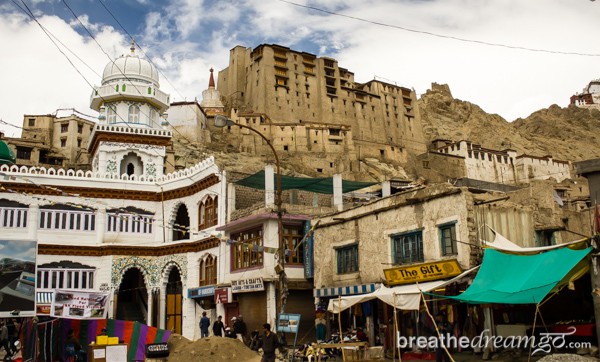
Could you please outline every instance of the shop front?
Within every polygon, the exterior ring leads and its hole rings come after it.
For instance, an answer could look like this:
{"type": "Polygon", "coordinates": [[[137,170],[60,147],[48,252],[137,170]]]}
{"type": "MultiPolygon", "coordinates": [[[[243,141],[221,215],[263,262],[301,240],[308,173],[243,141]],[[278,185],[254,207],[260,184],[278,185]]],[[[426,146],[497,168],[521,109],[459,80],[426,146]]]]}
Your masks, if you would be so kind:
{"type": "Polygon", "coordinates": [[[262,331],[262,325],[267,322],[267,295],[264,283],[262,278],[258,277],[256,278],[250,278],[234,280],[231,281],[231,292],[236,303],[238,312],[237,316],[233,315],[233,307],[226,314],[228,319],[227,324],[231,325],[231,321],[233,317],[238,317],[241,315],[246,327],[247,334],[254,330],[262,331]]]}

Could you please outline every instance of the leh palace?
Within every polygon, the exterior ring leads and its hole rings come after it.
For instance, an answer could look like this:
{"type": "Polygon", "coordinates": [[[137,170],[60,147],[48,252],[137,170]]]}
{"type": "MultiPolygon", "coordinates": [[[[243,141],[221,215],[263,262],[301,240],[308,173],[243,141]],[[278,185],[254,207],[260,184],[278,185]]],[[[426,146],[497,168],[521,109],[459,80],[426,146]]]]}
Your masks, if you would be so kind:
{"type": "MultiPolygon", "coordinates": [[[[362,84],[355,81],[353,72],[340,66],[336,60],[273,44],[263,44],[251,49],[239,45],[230,50],[229,65],[223,70],[204,69],[211,77],[200,101],[173,102],[160,87],[159,70],[132,50],[107,64],[90,97],[90,108],[99,113],[93,121],[77,113],[64,117],[24,114],[21,138],[0,138],[0,230],[3,240],[37,242],[35,281],[31,308],[22,308],[21,317],[60,315],[54,306],[57,290],[108,294],[104,318],[135,321],[178,333],[191,340],[200,338],[198,323],[204,311],[214,322],[220,314],[228,324],[233,317],[242,315],[249,331],[260,328],[265,321],[275,325],[282,305],[288,313],[300,314],[298,337],[315,339],[315,312],[331,311],[331,303],[343,297],[365,295],[397,284],[386,270],[432,263],[451,263],[458,275],[482,264],[485,241],[504,240],[518,248],[555,247],[590,236],[594,201],[590,197],[596,164],[580,165],[548,155],[529,155],[510,148],[496,150],[468,139],[430,139],[426,136],[415,90],[375,79],[362,84]],[[215,124],[226,119],[225,128],[215,124]]],[[[384,344],[393,313],[388,305],[376,299],[362,301],[362,307],[340,308],[342,322],[329,316],[323,319],[327,333],[343,324],[343,328],[363,327],[370,340],[384,344]]],[[[589,310],[591,283],[589,273],[575,282],[574,294],[555,298],[573,298],[576,308],[565,310],[555,303],[545,305],[551,322],[582,319],[589,310]]],[[[488,324],[515,326],[524,322],[506,307],[484,311],[488,324]]],[[[464,325],[469,309],[436,302],[435,309],[447,308],[464,325]]],[[[409,334],[419,311],[401,315],[401,332],[409,334]]],[[[456,282],[460,291],[472,284],[474,274],[456,282]]],[[[445,86],[433,84],[433,90],[443,92],[445,86]]]]}

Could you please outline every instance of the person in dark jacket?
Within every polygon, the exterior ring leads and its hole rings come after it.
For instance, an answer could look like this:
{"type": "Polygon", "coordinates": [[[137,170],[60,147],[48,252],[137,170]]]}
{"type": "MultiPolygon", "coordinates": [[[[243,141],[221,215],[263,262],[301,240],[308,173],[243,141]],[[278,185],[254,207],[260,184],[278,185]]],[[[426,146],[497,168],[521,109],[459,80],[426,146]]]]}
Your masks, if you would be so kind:
{"type": "Polygon", "coordinates": [[[223,324],[222,320],[222,316],[218,316],[218,320],[213,323],[213,334],[216,336],[222,337],[225,330],[224,324],[223,324]]]}
{"type": "Polygon", "coordinates": [[[263,350],[263,354],[261,362],[274,362],[276,357],[275,352],[278,346],[278,340],[276,335],[271,332],[271,327],[269,323],[265,323],[263,326],[263,334],[261,342],[261,347],[263,350]]]}
{"type": "Polygon", "coordinates": [[[209,333],[210,320],[207,316],[207,313],[204,311],[200,320],[199,325],[201,333],[201,338],[203,338],[208,337],[209,333]]]}

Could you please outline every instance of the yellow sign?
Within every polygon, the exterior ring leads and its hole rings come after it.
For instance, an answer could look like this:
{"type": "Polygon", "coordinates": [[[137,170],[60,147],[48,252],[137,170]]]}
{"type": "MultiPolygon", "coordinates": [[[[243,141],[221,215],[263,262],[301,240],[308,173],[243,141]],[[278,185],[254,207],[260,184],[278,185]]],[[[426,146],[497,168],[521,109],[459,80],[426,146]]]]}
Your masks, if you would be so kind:
{"type": "Polygon", "coordinates": [[[406,266],[388,269],[384,270],[385,277],[389,285],[396,285],[430,281],[456,276],[460,274],[462,270],[456,259],[450,259],[452,260],[447,260],[406,266]]]}

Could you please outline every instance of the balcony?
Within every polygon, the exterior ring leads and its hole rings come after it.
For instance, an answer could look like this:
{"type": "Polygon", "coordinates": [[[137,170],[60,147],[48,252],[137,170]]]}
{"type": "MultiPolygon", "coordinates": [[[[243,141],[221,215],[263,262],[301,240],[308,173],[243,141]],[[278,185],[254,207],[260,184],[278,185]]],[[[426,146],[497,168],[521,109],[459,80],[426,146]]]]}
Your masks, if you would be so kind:
{"type": "Polygon", "coordinates": [[[126,85],[124,92],[122,89],[121,84],[116,82],[97,87],[95,87],[91,97],[91,108],[98,111],[104,103],[120,100],[124,98],[149,103],[159,109],[159,113],[164,113],[169,106],[169,95],[157,89],[151,89],[152,94],[148,94],[149,85],[123,84],[126,85]]]}
{"type": "Polygon", "coordinates": [[[134,214],[121,214],[111,213],[107,215],[106,228],[106,232],[141,234],[152,234],[153,219],[151,215],[146,216],[134,214]]]}
{"type": "Polygon", "coordinates": [[[45,209],[40,210],[39,223],[39,228],[42,230],[58,230],[81,231],[88,232],[95,231],[95,220],[96,216],[94,211],[90,211],[55,210],[45,209]]]}
{"type": "Polygon", "coordinates": [[[27,218],[28,210],[27,208],[5,207],[0,207],[0,228],[27,228],[27,218]]]}

